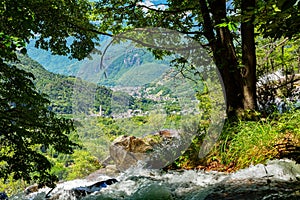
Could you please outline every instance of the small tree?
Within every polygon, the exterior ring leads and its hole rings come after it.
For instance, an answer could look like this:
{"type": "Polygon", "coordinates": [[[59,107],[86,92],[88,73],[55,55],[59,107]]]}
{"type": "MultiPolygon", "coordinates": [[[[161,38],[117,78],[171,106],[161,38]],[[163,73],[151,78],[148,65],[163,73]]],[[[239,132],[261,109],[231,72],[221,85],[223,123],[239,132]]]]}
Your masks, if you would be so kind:
{"type": "Polygon", "coordinates": [[[0,69],[0,125],[1,129],[0,134],[0,177],[6,178],[12,174],[15,179],[22,179],[26,181],[35,180],[39,182],[46,182],[51,185],[57,178],[49,174],[51,166],[50,162],[46,158],[38,149],[42,146],[47,147],[51,145],[59,152],[66,153],[72,153],[72,147],[77,145],[68,139],[68,135],[73,129],[73,124],[71,120],[59,118],[52,112],[48,108],[49,102],[44,95],[37,93],[31,79],[33,75],[17,68],[15,66],[2,63],[0,69]]]}
{"type": "Polygon", "coordinates": [[[16,179],[22,179],[26,181],[34,180],[41,183],[45,183],[52,187],[57,178],[50,174],[51,163],[47,159],[38,149],[42,146],[47,147],[51,145],[58,153],[72,153],[72,149],[77,145],[68,139],[68,135],[73,129],[73,125],[72,121],[57,116],[48,109],[49,102],[44,95],[37,92],[32,81],[33,75],[17,68],[12,64],[18,61],[17,56],[17,52],[26,53],[25,44],[32,38],[36,38],[36,46],[47,50],[51,50],[54,54],[67,55],[71,58],[82,59],[87,56],[94,47],[95,43],[92,39],[97,39],[97,34],[86,31],[94,26],[90,23],[89,12],[90,8],[88,2],[84,0],[75,1],[55,0],[38,1],[34,0],[4,0],[0,2],[0,178],[6,178],[11,175],[16,179]],[[70,45],[66,40],[71,36],[70,45]]]}

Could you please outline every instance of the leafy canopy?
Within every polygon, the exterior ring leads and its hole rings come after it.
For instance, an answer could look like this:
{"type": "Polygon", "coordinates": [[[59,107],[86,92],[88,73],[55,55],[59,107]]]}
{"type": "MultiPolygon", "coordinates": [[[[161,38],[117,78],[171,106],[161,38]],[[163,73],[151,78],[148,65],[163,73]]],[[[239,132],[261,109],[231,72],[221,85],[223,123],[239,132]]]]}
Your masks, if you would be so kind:
{"type": "Polygon", "coordinates": [[[299,38],[300,23],[300,1],[294,0],[266,0],[264,1],[258,1],[257,16],[256,22],[259,26],[259,30],[262,32],[265,37],[270,37],[276,39],[278,39],[282,37],[286,37],[290,38],[297,37],[299,38]]]}
{"type": "MultiPolygon", "coordinates": [[[[29,42],[29,39],[36,38],[36,46],[46,50],[51,50],[53,54],[67,55],[71,58],[84,59],[94,48],[94,44],[93,39],[97,39],[97,35],[89,30],[93,29],[93,25],[90,23],[89,14],[91,8],[87,0],[78,0],[74,1],[70,0],[20,0],[16,1],[12,0],[5,0],[0,2],[0,29],[1,37],[5,36],[12,39],[17,39],[21,42],[29,42]],[[66,39],[72,35],[72,41],[69,45],[66,40],[66,39]]],[[[12,47],[10,50],[14,50],[12,47]]]]}
{"type": "Polygon", "coordinates": [[[23,179],[27,181],[34,179],[41,181],[48,179],[53,182],[57,180],[48,173],[51,166],[50,162],[38,151],[41,146],[47,147],[52,146],[59,152],[66,153],[72,153],[72,148],[77,145],[68,139],[68,135],[73,129],[72,121],[57,117],[53,112],[49,111],[47,106],[49,102],[43,95],[35,91],[35,88],[31,80],[32,76],[31,74],[19,69],[14,66],[3,64],[0,68],[0,125],[1,129],[0,134],[0,177],[6,178],[12,173],[15,179],[23,179]]]}
{"type": "Polygon", "coordinates": [[[78,145],[69,140],[68,135],[74,128],[72,121],[57,116],[48,109],[49,102],[44,95],[38,93],[32,81],[34,78],[32,74],[19,69],[12,64],[18,61],[17,52],[26,53],[25,45],[32,38],[36,38],[36,46],[47,50],[51,50],[53,54],[67,55],[71,58],[82,59],[88,55],[94,47],[97,34],[87,31],[94,26],[89,22],[89,13],[90,7],[87,1],[83,0],[42,0],[4,0],[0,2],[0,177],[6,178],[11,175],[16,179],[22,179],[26,181],[34,180],[51,185],[56,181],[56,177],[50,174],[51,163],[46,158],[39,150],[40,146],[48,147],[51,145],[56,151],[64,153],[72,153],[72,148],[78,145]],[[67,40],[71,36],[72,40],[69,44],[67,40]]]}

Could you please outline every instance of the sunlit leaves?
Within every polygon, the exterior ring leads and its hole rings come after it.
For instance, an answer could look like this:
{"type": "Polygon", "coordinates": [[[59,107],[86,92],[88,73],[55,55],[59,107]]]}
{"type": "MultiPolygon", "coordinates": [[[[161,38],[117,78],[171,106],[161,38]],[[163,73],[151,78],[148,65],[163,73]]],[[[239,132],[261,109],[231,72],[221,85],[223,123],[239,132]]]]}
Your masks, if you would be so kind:
{"type": "Polygon", "coordinates": [[[225,22],[217,25],[215,26],[219,27],[228,27],[229,30],[234,32],[238,30],[238,23],[232,22],[227,22],[229,23],[225,22]]]}
{"type": "Polygon", "coordinates": [[[40,1],[34,0],[20,0],[16,1],[10,0],[4,0],[0,5],[0,30],[3,34],[19,38],[19,40],[27,42],[33,37],[37,38],[36,46],[47,50],[51,50],[54,54],[67,55],[72,58],[83,59],[94,49],[94,42],[91,40],[97,40],[97,35],[92,31],[94,27],[89,20],[89,15],[91,11],[90,4],[84,0],[77,1],[55,0],[40,1]],[[71,36],[74,38],[73,45],[66,43],[66,39],[71,36]]]}
{"type": "Polygon", "coordinates": [[[16,37],[9,35],[4,34],[6,33],[0,32],[0,55],[2,62],[5,61],[13,61],[17,60],[17,58],[15,52],[17,50],[21,51],[22,53],[26,53],[25,45],[24,41],[16,37]]]}
{"type": "Polygon", "coordinates": [[[0,68],[0,125],[1,129],[0,134],[0,150],[1,148],[0,160],[5,163],[1,164],[0,169],[0,176],[6,178],[12,173],[15,179],[22,179],[26,181],[34,180],[38,181],[52,183],[56,178],[49,174],[49,170],[51,166],[50,162],[41,154],[36,149],[36,145],[42,145],[46,147],[52,145],[56,151],[66,153],[72,153],[72,147],[77,145],[69,140],[68,135],[73,129],[72,121],[57,117],[53,112],[49,111],[47,106],[49,102],[44,96],[35,91],[35,88],[32,82],[33,75],[17,68],[3,63],[0,68]],[[2,150],[6,149],[5,153],[2,150]]]}
{"type": "Polygon", "coordinates": [[[32,74],[19,69],[10,63],[18,61],[17,56],[17,52],[26,53],[25,45],[32,37],[36,37],[36,46],[47,50],[51,50],[53,54],[67,55],[71,58],[83,59],[94,49],[95,41],[92,40],[97,38],[97,34],[92,31],[94,27],[89,20],[90,4],[85,0],[72,1],[68,0],[49,0],[45,1],[37,0],[3,0],[0,4],[0,114],[0,177],[7,178],[10,174],[16,179],[22,179],[26,181],[34,180],[38,182],[45,182],[51,187],[56,179],[56,177],[50,174],[51,163],[35,148],[42,144],[45,148],[52,146],[56,151],[64,153],[72,153],[73,147],[78,145],[69,140],[68,135],[73,129],[73,125],[71,120],[58,117],[48,109],[49,102],[44,95],[37,92],[32,81],[34,78],[32,74]],[[70,37],[74,38],[69,45],[66,40],[70,37]]]}
{"type": "Polygon", "coordinates": [[[299,37],[300,23],[300,1],[292,0],[278,0],[274,1],[258,1],[257,3],[258,5],[257,10],[256,23],[259,27],[259,31],[261,31],[265,37],[271,37],[277,39],[281,37],[287,37],[291,38],[295,37],[299,37]]]}

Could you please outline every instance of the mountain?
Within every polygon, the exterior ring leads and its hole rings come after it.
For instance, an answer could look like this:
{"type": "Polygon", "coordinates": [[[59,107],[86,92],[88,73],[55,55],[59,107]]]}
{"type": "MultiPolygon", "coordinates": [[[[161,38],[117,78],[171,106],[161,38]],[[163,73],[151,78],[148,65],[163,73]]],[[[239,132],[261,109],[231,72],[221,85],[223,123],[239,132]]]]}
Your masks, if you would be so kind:
{"type": "Polygon", "coordinates": [[[69,76],[74,76],[82,78],[84,80],[106,86],[141,86],[151,82],[162,75],[169,67],[169,60],[156,60],[151,52],[150,52],[145,49],[137,48],[129,43],[112,44],[108,41],[102,41],[102,45],[98,48],[103,54],[95,53],[91,54],[91,59],[87,58],[82,61],[74,60],[70,60],[65,56],[51,55],[51,53],[34,47],[34,42],[29,43],[27,47],[28,55],[45,67],[48,71],[69,76]]]}
{"type": "Polygon", "coordinates": [[[20,62],[17,63],[16,66],[24,70],[32,73],[35,77],[34,82],[37,90],[42,93],[46,94],[51,103],[50,104],[49,109],[57,113],[63,114],[88,113],[94,111],[98,111],[100,105],[102,105],[102,110],[104,113],[109,111],[110,98],[111,94],[111,90],[105,87],[90,83],[79,78],[72,76],[68,76],[56,74],[48,71],[44,68],[37,62],[31,59],[30,57],[22,55],[18,55],[20,62]]]}
{"type": "MultiPolygon", "coordinates": [[[[103,113],[100,115],[110,115],[111,112],[118,113],[121,108],[116,107],[123,107],[124,112],[131,108],[140,109],[148,107],[147,103],[153,104],[153,101],[143,99],[142,103],[137,99],[126,93],[126,91],[121,90],[113,92],[110,88],[93,83],[88,82],[80,78],[72,76],[67,76],[53,73],[48,71],[36,61],[29,57],[20,54],[18,57],[20,62],[16,63],[16,66],[33,74],[35,78],[33,81],[38,91],[47,95],[50,102],[49,109],[57,113],[64,114],[83,114],[93,115],[103,113]],[[124,101],[128,100],[130,100],[130,104],[123,105],[124,101]]],[[[125,76],[130,77],[130,79],[134,79],[132,72],[137,66],[130,68],[126,73],[128,74],[122,76],[119,81],[122,81],[125,76]]],[[[148,72],[151,67],[149,63],[142,69],[148,72]]],[[[145,94],[145,98],[149,97],[145,94]]]]}

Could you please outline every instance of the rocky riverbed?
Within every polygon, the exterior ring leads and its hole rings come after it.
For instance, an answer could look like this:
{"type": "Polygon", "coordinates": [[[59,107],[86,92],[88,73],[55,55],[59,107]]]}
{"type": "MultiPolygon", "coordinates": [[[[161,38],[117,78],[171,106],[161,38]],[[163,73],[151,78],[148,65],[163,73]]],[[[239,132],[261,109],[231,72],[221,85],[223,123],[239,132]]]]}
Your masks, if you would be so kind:
{"type": "Polygon", "coordinates": [[[231,199],[235,200],[244,199],[290,199],[300,199],[300,165],[291,160],[276,160],[270,161],[265,165],[261,164],[237,171],[231,174],[216,172],[207,172],[199,170],[162,171],[164,170],[145,169],[140,166],[128,169],[122,173],[115,171],[112,174],[112,165],[108,171],[111,176],[105,175],[105,170],[99,171],[86,179],[74,180],[58,184],[49,194],[50,188],[44,188],[34,193],[28,195],[20,194],[9,199],[23,199],[32,200],[45,199],[48,193],[47,199],[60,199],[64,200],[89,199],[103,199],[118,200],[122,199],[131,200],[139,199],[154,200],[177,200],[175,199],[186,200],[217,199],[231,199]],[[91,185],[98,185],[85,195],[76,193],[76,188],[85,189],[92,188],[91,185]],[[107,179],[111,181],[106,184],[107,179]]]}

